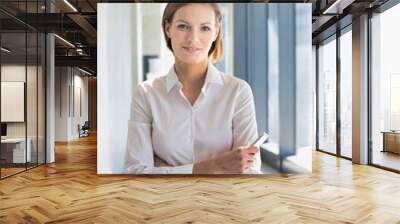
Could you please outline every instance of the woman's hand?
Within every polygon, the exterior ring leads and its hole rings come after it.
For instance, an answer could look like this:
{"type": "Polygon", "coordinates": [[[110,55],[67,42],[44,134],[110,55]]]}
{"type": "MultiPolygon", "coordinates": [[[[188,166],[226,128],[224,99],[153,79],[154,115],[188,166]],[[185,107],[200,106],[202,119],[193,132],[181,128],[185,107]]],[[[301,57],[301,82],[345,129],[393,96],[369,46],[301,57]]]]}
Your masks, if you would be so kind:
{"type": "Polygon", "coordinates": [[[204,161],[194,164],[193,169],[193,174],[244,174],[256,159],[256,155],[259,151],[258,147],[250,146],[242,146],[233,150],[222,153],[212,159],[204,161]]]}

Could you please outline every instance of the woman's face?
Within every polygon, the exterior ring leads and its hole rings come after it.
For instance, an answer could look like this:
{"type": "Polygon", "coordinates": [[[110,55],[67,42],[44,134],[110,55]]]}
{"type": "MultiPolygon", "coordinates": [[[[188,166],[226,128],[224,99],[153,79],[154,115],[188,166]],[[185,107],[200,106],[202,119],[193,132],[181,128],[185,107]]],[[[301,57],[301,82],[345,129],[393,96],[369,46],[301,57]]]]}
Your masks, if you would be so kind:
{"type": "Polygon", "coordinates": [[[218,33],[218,29],[216,25],[216,20],[214,10],[209,4],[190,4],[181,8],[176,11],[173,20],[171,24],[166,24],[165,30],[167,35],[171,40],[172,49],[177,60],[181,61],[188,64],[198,63],[208,59],[208,52],[216,38],[218,33]]]}

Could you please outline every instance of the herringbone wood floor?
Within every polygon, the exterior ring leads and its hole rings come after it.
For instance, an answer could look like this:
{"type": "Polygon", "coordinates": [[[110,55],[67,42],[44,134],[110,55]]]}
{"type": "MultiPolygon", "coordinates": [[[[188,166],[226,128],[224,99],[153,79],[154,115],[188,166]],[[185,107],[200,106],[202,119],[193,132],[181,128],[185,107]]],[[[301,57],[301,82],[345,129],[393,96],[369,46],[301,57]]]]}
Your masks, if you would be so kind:
{"type": "Polygon", "coordinates": [[[74,142],[56,145],[56,163],[40,167],[4,180],[0,181],[0,223],[178,223],[374,223],[400,223],[400,175],[368,166],[351,165],[351,162],[318,152],[314,153],[313,163],[314,169],[312,175],[273,176],[269,175],[263,176],[184,177],[174,176],[97,176],[96,171],[96,138],[90,137],[74,142]]]}

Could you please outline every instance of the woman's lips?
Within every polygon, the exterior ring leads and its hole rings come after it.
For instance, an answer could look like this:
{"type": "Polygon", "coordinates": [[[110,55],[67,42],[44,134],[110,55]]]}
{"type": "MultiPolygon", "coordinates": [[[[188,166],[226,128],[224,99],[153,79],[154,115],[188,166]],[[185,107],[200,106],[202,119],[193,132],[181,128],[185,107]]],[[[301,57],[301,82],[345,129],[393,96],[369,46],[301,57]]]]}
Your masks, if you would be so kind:
{"type": "Polygon", "coordinates": [[[192,47],[183,47],[186,51],[190,53],[194,53],[200,50],[200,48],[192,47]]]}

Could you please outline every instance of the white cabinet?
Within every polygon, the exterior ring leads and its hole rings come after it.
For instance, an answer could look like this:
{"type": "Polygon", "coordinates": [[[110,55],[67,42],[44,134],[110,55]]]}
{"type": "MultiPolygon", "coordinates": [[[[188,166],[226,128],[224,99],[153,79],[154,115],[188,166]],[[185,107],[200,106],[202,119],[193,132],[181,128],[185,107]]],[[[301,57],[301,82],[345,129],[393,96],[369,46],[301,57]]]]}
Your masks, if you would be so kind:
{"type": "Polygon", "coordinates": [[[9,138],[5,139],[1,140],[2,147],[6,147],[4,151],[8,150],[12,151],[12,163],[20,163],[31,162],[32,160],[32,154],[31,152],[32,142],[30,138],[27,139],[27,149],[25,152],[25,138],[9,138]],[[24,160],[27,159],[27,161],[24,160]]]}

